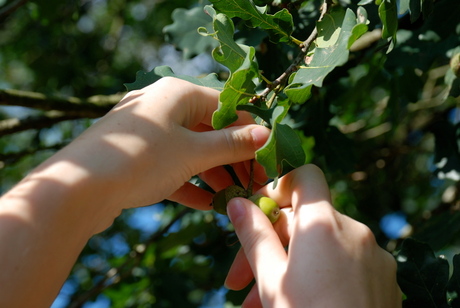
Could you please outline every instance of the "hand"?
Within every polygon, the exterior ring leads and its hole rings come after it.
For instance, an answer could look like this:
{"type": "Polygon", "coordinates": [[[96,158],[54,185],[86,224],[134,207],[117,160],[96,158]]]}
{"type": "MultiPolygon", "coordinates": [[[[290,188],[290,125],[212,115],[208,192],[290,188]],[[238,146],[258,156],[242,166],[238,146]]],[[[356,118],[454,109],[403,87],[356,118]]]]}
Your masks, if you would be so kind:
{"type": "MultiPolygon", "coordinates": [[[[212,187],[217,190],[232,184],[232,179],[219,165],[232,164],[243,182],[248,182],[247,161],[253,159],[255,150],[262,146],[268,138],[269,132],[267,128],[254,124],[252,117],[246,113],[239,114],[239,119],[232,127],[216,131],[212,130],[211,117],[218,104],[218,92],[173,78],[165,78],[141,90],[131,92],[105,116],[74,141],[38,167],[12,189],[0,198],[0,251],[9,251],[0,255],[0,307],[49,307],[85,244],[91,236],[106,229],[124,208],[148,205],[168,198],[195,208],[209,210],[213,195],[187,182],[197,173],[212,187]],[[27,296],[23,296],[23,290],[28,290],[27,296]]],[[[259,165],[256,179],[263,181],[265,177],[259,165]]]]}
{"type": "Polygon", "coordinates": [[[297,169],[281,178],[275,190],[270,184],[262,188],[259,192],[275,200],[283,209],[284,216],[272,226],[266,217],[256,206],[246,199],[236,198],[230,201],[227,210],[243,248],[237,255],[227,277],[226,284],[228,288],[238,290],[244,288],[255,277],[256,283],[244,303],[242,307],[401,307],[401,294],[396,281],[396,262],[392,256],[378,246],[371,231],[364,225],[335,211],[331,204],[330,194],[322,172],[316,166],[308,165],[297,169]],[[283,248],[288,245],[288,252],[283,248]]]}
{"type": "MultiPolygon", "coordinates": [[[[270,131],[266,128],[255,124],[249,113],[241,113],[238,120],[232,127],[216,131],[212,129],[211,118],[218,105],[218,91],[212,89],[194,85],[185,81],[168,77],[140,90],[128,93],[118,105],[75,142],[71,144],[65,155],[78,156],[79,164],[88,168],[91,172],[111,178],[114,186],[118,188],[120,205],[132,207],[149,205],[167,198],[197,209],[208,210],[212,199],[212,194],[193,185],[188,182],[192,176],[202,173],[202,177],[215,189],[220,189],[232,184],[230,176],[223,171],[223,167],[215,167],[227,164],[234,164],[239,176],[247,181],[247,161],[254,157],[254,152],[266,142],[270,131]]],[[[260,165],[257,172],[259,181],[266,180],[260,165]]]]}

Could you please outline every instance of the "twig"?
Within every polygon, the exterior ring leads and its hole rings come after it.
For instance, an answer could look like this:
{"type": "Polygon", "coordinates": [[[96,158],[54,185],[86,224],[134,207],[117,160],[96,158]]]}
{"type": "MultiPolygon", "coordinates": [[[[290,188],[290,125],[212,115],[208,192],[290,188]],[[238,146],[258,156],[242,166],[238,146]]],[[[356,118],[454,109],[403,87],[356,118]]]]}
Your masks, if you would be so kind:
{"type": "Polygon", "coordinates": [[[64,121],[81,118],[80,116],[68,115],[62,112],[58,111],[51,111],[39,116],[29,117],[24,119],[12,118],[0,121],[0,137],[3,136],[31,129],[40,129],[49,127],[57,123],[64,121]]]}
{"type": "Polygon", "coordinates": [[[253,192],[254,176],[254,159],[251,159],[250,162],[250,166],[249,183],[246,191],[247,197],[248,197],[252,196],[253,192]]]}
{"type": "Polygon", "coordinates": [[[10,15],[16,10],[27,2],[29,0],[18,0],[8,5],[1,9],[0,10],[0,23],[2,22],[10,15]]]}
{"type": "Polygon", "coordinates": [[[35,154],[40,151],[46,151],[50,150],[55,151],[60,149],[67,145],[69,143],[63,142],[65,143],[60,143],[48,146],[43,146],[36,148],[31,148],[20,151],[7,153],[0,153],[0,161],[8,164],[9,163],[13,163],[17,161],[26,156],[30,155],[35,154]]]}
{"type": "Polygon", "coordinates": [[[122,94],[111,95],[105,96],[101,95],[93,96],[88,98],[82,99],[74,97],[61,97],[46,95],[41,93],[8,89],[0,89],[0,105],[11,106],[20,106],[43,110],[56,110],[65,112],[68,115],[80,117],[91,117],[89,118],[99,117],[103,115],[107,112],[122,98],[122,94]]]}
{"type": "MultiPolygon", "coordinates": [[[[318,31],[316,26],[309,37],[302,43],[300,52],[288,68],[277,78],[272,82],[268,83],[264,91],[253,99],[259,99],[265,101],[269,93],[270,93],[278,86],[286,81],[292,73],[296,71],[298,67],[304,60],[313,41],[317,38],[318,31]]],[[[329,10],[332,4],[331,0],[325,0],[321,8],[321,14],[318,21],[322,20],[329,10]]]]}

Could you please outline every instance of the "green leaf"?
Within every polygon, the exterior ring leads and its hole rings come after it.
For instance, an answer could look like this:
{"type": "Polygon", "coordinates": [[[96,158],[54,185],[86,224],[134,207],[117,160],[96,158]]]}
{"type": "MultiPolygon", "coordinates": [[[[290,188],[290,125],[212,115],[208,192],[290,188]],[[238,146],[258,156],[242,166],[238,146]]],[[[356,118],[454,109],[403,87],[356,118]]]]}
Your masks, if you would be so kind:
{"type": "Polygon", "coordinates": [[[226,14],[229,18],[237,17],[248,21],[252,27],[258,27],[267,30],[270,36],[270,40],[276,43],[279,42],[286,42],[291,41],[291,34],[293,30],[293,20],[291,14],[285,8],[279,11],[274,15],[266,14],[266,7],[259,7],[254,4],[252,0],[210,0],[215,8],[222,13],[226,14]]]}
{"type": "Polygon", "coordinates": [[[213,115],[212,124],[215,129],[222,129],[237,120],[236,108],[238,105],[247,104],[251,98],[255,95],[255,83],[252,81],[259,76],[258,65],[254,60],[255,52],[255,48],[236,43],[233,38],[234,30],[234,25],[230,18],[224,14],[217,14],[211,6],[206,6],[205,10],[213,19],[213,27],[214,33],[210,33],[201,27],[200,34],[213,36],[219,42],[220,46],[215,48],[213,52],[214,59],[220,63],[228,67],[230,71],[230,75],[224,86],[219,98],[219,106],[213,115]]]}
{"type": "MultiPolygon", "coordinates": [[[[251,68],[251,63],[254,63],[248,59],[246,63],[228,79],[224,86],[224,90],[220,93],[218,109],[214,113],[212,119],[212,124],[215,129],[221,129],[231,124],[237,120],[236,108],[238,105],[247,104],[254,95],[255,91],[255,85],[252,81],[257,75],[251,68]]],[[[252,50],[252,56],[254,53],[253,48],[252,50]]]]}
{"type": "Polygon", "coordinates": [[[300,167],[305,163],[306,157],[302,147],[300,138],[292,128],[286,124],[274,123],[270,136],[266,144],[256,152],[256,160],[263,166],[268,177],[275,178],[294,168],[300,167]]]}
{"type": "Polygon", "coordinates": [[[205,25],[206,29],[212,29],[212,22],[203,10],[203,7],[195,7],[189,10],[181,8],[175,9],[172,14],[173,23],[163,28],[163,32],[167,35],[169,41],[183,51],[183,56],[187,59],[193,56],[207,51],[217,46],[217,42],[210,37],[202,36],[197,32],[197,29],[205,25]]]}
{"type": "Polygon", "coordinates": [[[224,14],[217,14],[215,10],[210,6],[205,6],[205,12],[213,18],[213,33],[209,32],[207,28],[199,28],[198,30],[201,35],[208,36],[212,36],[220,45],[214,49],[212,53],[213,58],[218,62],[230,69],[231,74],[232,73],[238,70],[246,60],[247,54],[251,52],[250,47],[235,42],[233,37],[235,30],[232,20],[224,14]]]}
{"type": "Polygon", "coordinates": [[[238,105],[236,109],[239,110],[247,111],[259,117],[264,121],[267,123],[271,123],[271,120],[273,116],[274,109],[269,109],[253,105],[254,104],[246,104],[244,105],[238,105]]]}
{"type": "MultiPolygon", "coordinates": [[[[349,38],[353,35],[354,28],[357,24],[357,20],[355,14],[348,8],[345,13],[340,7],[335,7],[330,13],[325,16],[321,22],[318,22],[318,32],[317,47],[314,52],[313,58],[309,64],[300,68],[295,75],[290,85],[286,87],[285,92],[288,97],[296,102],[300,101],[299,97],[307,97],[311,84],[321,88],[324,78],[336,67],[344,64],[348,61],[349,47],[350,43],[354,40],[349,38]]],[[[357,28],[355,38],[363,29],[357,28]]]]}
{"type": "Polygon", "coordinates": [[[404,303],[404,307],[409,307],[440,308],[449,307],[446,298],[446,288],[449,277],[449,265],[446,259],[437,258],[431,248],[426,244],[410,239],[406,239],[402,244],[401,249],[396,258],[398,265],[397,275],[400,288],[407,297],[404,303]]]}
{"type": "MultiPolygon", "coordinates": [[[[291,102],[295,104],[302,104],[308,100],[311,96],[311,92],[312,84],[308,85],[297,83],[293,83],[288,87],[284,89],[284,92],[288,97],[291,102]]],[[[293,77],[295,76],[295,73],[290,76],[293,77]]]]}
{"type": "Polygon", "coordinates": [[[401,15],[409,11],[410,6],[410,2],[414,2],[410,0],[400,0],[399,3],[399,7],[398,14],[401,15]]]}
{"type": "Polygon", "coordinates": [[[448,283],[447,288],[448,293],[449,297],[449,302],[452,308],[453,307],[459,307],[460,305],[460,254],[456,254],[453,258],[452,265],[453,263],[453,272],[451,277],[448,283]]]}
{"type": "Polygon", "coordinates": [[[221,91],[223,88],[223,83],[217,79],[217,75],[213,73],[201,78],[199,78],[183,75],[177,75],[173,72],[171,68],[167,66],[158,66],[151,71],[147,73],[143,71],[138,71],[136,74],[136,80],[132,83],[126,83],[125,86],[127,89],[129,91],[141,89],[155,82],[163,77],[169,76],[185,80],[198,85],[207,87],[215,89],[221,91]]]}
{"type": "Polygon", "coordinates": [[[415,1],[411,0],[409,4],[409,8],[411,17],[411,21],[412,23],[416,21],[419,18],[422,11],[421,8],[421,0],[415,1]]]}
{"type": "Polygon", "coordinates": [[[378,13],[379,11],[379,16],[382,22],[382,39],[391,38],[396,41],[396,34],[398,27],[398,18],[397,14],[398,10],[395,0],[384,0],[379,6],[378,13]]]}

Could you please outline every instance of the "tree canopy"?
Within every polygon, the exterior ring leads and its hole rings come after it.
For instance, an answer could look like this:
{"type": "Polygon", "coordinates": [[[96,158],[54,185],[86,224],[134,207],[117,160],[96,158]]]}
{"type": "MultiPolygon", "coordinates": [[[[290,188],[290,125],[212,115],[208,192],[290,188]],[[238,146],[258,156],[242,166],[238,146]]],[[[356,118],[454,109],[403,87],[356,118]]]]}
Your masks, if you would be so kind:
{"type": "MultiPolygon", "coordinates": [[[[460,6],[457,0],[273,0],[180,0],[176,1],[72,0],[0,0],[0,192],[5,192],[35,166],[71,141],[112,107],[127,91],[145,86],[164,76],[174,76],[221,90],[219,110],[213,115],[213,126],[218,129],[233,123],[237,109],[249,111],[273,130],[269,143],[257,152],[257,158],[273,180],[303,163],[315,163],[324,170],[331,189],[334,205],[339,211],[368,225],[381,246],[393,253],[398,263],[398,280],[405,295],[404,307],[456,307],[458,300],[460,216],[460,6]]],[[[168,201],[147,207],[125,211],[108,230],[93,237],[83,251],[55,303],[55,307],[82,307],[96,301],[103,307],[238,307],[248,290],[236,292],[223,288],[224,279],[239,245],[227,217],[213,212],[198,212],[168,201]]],[[[197,177],[193,183],[204,185],[197,177]]]]}

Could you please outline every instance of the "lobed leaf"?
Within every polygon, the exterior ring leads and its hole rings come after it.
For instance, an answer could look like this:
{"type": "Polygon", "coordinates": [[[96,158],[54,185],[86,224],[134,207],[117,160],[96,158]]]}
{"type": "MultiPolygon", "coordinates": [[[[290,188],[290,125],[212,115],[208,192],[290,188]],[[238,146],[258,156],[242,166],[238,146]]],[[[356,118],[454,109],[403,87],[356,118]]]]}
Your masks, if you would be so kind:
{"type": "Polygon", "coordinates": [[[216,61],[228,67],[230,71],[230,75],[224,86],[219,98],[219,108],[213,113],[212,124],[215,129],[220,129],[225,127],[236,121],[237,117],[236,111],[238,105],[246,104],[254,96],[256,84],[252,81],[259,76],[258,66],[254,59],[255,55],[255,48],[236,43],[233,38],[234,30],[234,25],[230,18],[224,14],[217,14],[211,6],[206,6],[205,10],[213,19],[213,33],[209,33],[204,29],[200,29],[200,33],[214,37],[219,42],[219,46],[213,50],[213,56],[216,61]]]}
{"type": "Polygon", "coordinates": [[[263,166],[268,177],[276,179],[283,174],[291,169],[299,167],[305,164],[306,158],[305,153],[302,147],[302,141],[295,131],[287,124],[280,123],[284,118],[288,111],[289,107],[289,102],[280,102],[279,105],[274,108],[269,121],[272,128],[270,136],[266,144],[256,152],[256,160],[263,166]]]}
{"type": "Polygon", "coordinates": [[[223,88],[223,83],[217,79],[217,75],[213,73],[201,78],[199,78],[183,75],[177,75],[173,72],[171,68],[167,66],[158,66],[151,71],[147,73],[143,71],[138,71],[136,74],[136,80],[132,83],[126,83],[124,84],[128,91],[137,90],[141,89],[155,82],[163,77],[173,77],[185,80],[198,85],[207,87],[215,89],[221,91],[223,88]]]}
{"type": "Polygon", "coordinates": [[[183,57],[187,59],[195,55],[199,54],[216,47],[217,42],[210,37],[202,36],[197,32],[197,28],[205,26],[208,29],[212,29],[212,24],[208,17],[204,12],[202,7],[195,7],[189,10],[182,8],[178,8],[173,11],[172,15],[173,23],[163,28],[163,32],[168,36],[170,42],[179,48],[183,51],[183,57]]]}
{"type": "Polygon", "coordinates": [[[300,102],[299,97],[308,97],[309,89],[312,85],[321,87],[324,79],[335,67],[345,64],[348,61],[349,47],[363,32],[362,26],[356,28],[357,22],[356,15],[348,8],[345,13],[341,8],[335,8],[320,21],[317,26],[318,30],[317,48],[315,50],[311,62],[306,66],[301,67],[297,72],[285,90],[286,95],[295,102],[300,102]]]}
{"type": "Polygon", "coordinates": [[[265,30],[269,33],[270,38],[274,43],[291,41],[291,35],[293,31],[293,20],[291,14],[285,8],[272,15],[266,13],[266,7],[258,7],[250,0],[211,0],[211,2],[218,11],[225,14],[230,18],[237,17],[248,21],[252,27],[258,27],[265,30]]]}
{"type": "Polygon", "coordinates": [[[449,307],[446,298],[446,288],[449,277],[449,265],[447,260],[436,257],[431,249],[427,244],[411,239],[406,239],[403,243],[400,251],[397,256],[398,270],[398,283],[401,289],[407,298],[404,302],[404,307],[415,307],[434,308],[449,307]]]}

